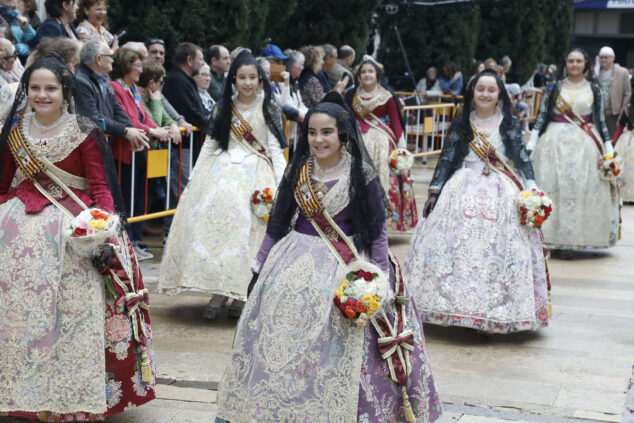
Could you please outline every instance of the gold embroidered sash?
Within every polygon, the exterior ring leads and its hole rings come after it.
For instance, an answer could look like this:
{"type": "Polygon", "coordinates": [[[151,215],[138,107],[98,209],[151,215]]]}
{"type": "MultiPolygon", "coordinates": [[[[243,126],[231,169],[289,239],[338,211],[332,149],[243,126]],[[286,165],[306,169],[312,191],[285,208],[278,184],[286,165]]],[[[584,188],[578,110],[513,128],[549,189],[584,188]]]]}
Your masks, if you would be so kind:
{"type": "Polygon", "coordinates": [[[392,148],[398,148],[398,140],[395,134],[389,126],[385,124],[371,111],[362,104],[357,94],[355,94],[353,98],[352,105],[355,114],[362,120],[375,129],[376,129],[386,135],[392,144],[392,148]]]}
{"type": "Polygon", "coordinates": [[[77,205],[83,210],[88,208],[78,196],[51,170],[55,166],[47,160],[38,157],[31,149],[22,131],[22,118],[19,118],[8,136],[8,147],[17,165],[23,173],[42,195],[63,212],[72,219],[76,216],[68,210],[69,206],[77,205]],[[72,199],[74,203],[68,204],[67,199],[72,199]]]}
{"type": "Polygon", "coordinates": [[[474,136],[474,139],[469,144],[470,147],[478,157],[485,162],[485,166],[493,168],[493,170],[505,176],[513,182],[520,192],[524,190],[523,184],[519,176],[514,171],[497,152],[493,146],[488,141],[484,135],[478,131],[472,123],[471,125],[474,136]]]}
{"type": "Polygon", "coordinates": [[[242,142],[247,148],[266,160],[273,169],[273,162],[263,144],[253,135],[253,131],[249,124],[241,115],[233,103],[231,104],[232,112],[231,128],[238,140],[242,142]]]}
{"type": "Polygon", "coordinates": [[[312,183],[312,171],[313,163],[311,158],[301,168],[296,188],[294,194],[299,207],[306,218],[311,222],[318,233],[326,242],[333,253],[344,267],[354,261],[359,259],[359,256],[354,245],[332,218],[328,214],[322,202],[319,193],[315,189],[312,183]]]}
{"type": "Polygon", "coordinates": [[[589,123],[572,110],[572,108],[563,98],[558,91],[554,106],[556,110],[568,121],[580,129],[593,140],[601,156],[603,156],[604,152],[602,143],[591,130],[589,123]]]}

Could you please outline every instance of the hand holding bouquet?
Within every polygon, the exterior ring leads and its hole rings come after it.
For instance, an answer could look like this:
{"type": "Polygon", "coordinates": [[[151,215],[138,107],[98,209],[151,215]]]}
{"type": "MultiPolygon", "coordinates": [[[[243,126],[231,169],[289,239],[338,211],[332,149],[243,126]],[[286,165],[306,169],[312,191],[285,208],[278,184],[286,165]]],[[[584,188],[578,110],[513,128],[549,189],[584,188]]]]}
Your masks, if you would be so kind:
{"type": "Polygon", "coordinates": [[[401,174],[405,174],[412,168],[414,160],[413,156],[408,150],[404,149],[394,149],[390,156],[390,168],[396,173],[401,174]]]}
{"type": "Polygon", "coordinates": [[[538,228],[539,229],[552,212],[552,202],[544,193],[533,188],[531,191],[524,191],[520,193],[518,200],[518,209],[520,216],[520,223],[525,226],[538,228]]]}
{"type": "Polygon", "coordinates": [[[83,211],[74,218],[64,233],[66,239],[77,253],[83,257],[94,257],[99,255],[108,238],[114,236],[118,232],[120,223],[119,218],[116,214],[106,212],[96,208],[90,208],[83,211]]]}
{"type": "Polygon", "coordinates": [[[265,189],[259,190],[254,191],[251,198],[251,204],[253,212],[257,217],[262,218],[265,222],[269,222],[268,221],[273,204],[274,192],[273,188],[266,187],[265,189]]]}
{"type": "Polygon", "coordinates": [[[605,180],[611,180],[617,177],[621,173],[622,167],[622,161],[620,157],[617,157],[617,153],[615,152],[610,154],[606,154],[602,156],[598,163],[598,167],[601,178],[605,180]]]}
{"type": "Polygon", "coordinates": [[[391,292],[388,287],[387,281],[380,270],[375,266],[368,263],[359,263],[357,270],[349,269],[336,292],[333,301],[344,317],[352,319],[360,327],[365,325],[367,319],[375,315],[385,301],[391,296],[391,292]]]}

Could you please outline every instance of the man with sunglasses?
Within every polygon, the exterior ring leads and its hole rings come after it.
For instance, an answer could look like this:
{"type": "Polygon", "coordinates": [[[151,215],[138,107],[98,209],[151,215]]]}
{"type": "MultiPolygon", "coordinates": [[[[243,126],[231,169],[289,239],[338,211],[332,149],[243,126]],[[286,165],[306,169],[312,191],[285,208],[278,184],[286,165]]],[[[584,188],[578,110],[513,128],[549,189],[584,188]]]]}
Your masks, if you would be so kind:
{"type": "Polygon", "coordinates": [[[19,82],[22,76],[24,69],[21,63],[17,58],[18,56],[15,50],[15,46],[9,41],[5,39],[0,39],[0,88],[4,85],[19,82]]]}

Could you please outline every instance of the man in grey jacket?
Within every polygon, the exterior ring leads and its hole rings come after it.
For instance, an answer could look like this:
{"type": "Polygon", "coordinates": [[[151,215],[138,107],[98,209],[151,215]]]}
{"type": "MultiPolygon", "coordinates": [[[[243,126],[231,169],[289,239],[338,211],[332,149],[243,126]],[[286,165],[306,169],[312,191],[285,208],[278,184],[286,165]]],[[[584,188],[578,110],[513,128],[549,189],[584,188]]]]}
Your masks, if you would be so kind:
{"type": "Polygon", "coordinates": [[[113,55],[106,43],[100,40],[92,40],[85,44],[80,53],[80,63],[75,72],[74,85],[75,93],[74,97],[78,113],[92,119],[107,133],[113,136],[127,139],[130,143],[133,151],[139,151],[145,148],[149,147],[147,135],[142,131],[134,127],[126,114],[117,101],[113,90],[109,83],[108,73],[112,70],[113,55]]]}
{"type": "Polygon", "coordinates": [[[601,68],[599,74],[599,81],[603,96],[605,108],[605,117],[610,136],[613,136],[617,126],[618,119],[629,103],[632,94],[628,70],[615,63],[615,55],[612,48],[606,46],[601,48],[599,55],[599,60],[601,68]]]}

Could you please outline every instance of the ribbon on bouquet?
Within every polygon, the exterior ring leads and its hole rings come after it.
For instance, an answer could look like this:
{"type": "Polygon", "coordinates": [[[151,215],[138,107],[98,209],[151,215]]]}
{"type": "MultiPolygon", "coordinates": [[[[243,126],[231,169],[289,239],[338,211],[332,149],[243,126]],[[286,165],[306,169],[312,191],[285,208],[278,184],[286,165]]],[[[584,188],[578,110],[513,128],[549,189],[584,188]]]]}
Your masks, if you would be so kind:
{"type": "Polygon", "coordinates": [[[116,307],[124,306],[127,315],[132,325],[134,339],[139,343],[142,355],[141,366],[142,381],[146,383],[151,382],[152,378],[151,366],[147,351],[151,341],[146,330],[146,320],[149,316],[149,297],[147,288],[139,290],[134,281],[140,281],[141,275],[139,266],[132,252],[132,247],[127,240],[127,236],[124,232],[121,244],[111,244],[115,255],[108,266],[100,270],[102,274],[111,278],[117,294],[116,307]]]}
{"type": "MultiPolygon", "coordinates": [[[[379,315],[369,318],[379,335],[378,346],[382,359],[387,361],[392,381],[400,386],[403,398],[404,412],[407,421],[412,423],[416,421],[407,392],[407,382],[412,370],[409,355],[410,351],[414,351],[415,345],[412,329],[406,329],[406,318],[405,307],[408,301],[405,296],[404,283],[400,266],[390,250],[389,255],[396,271],[397,285],[395,300],[394,322],[390,323],[382,308],[379,315]]],[[[354,261],[359,260],[359,256],[352,242],[328,214],[321,200],[320,191],[316,190],[312,183],[312,160],[309,159],[301,168],[294,194],[299,207],[306,218],[311,222],[318,233],[344,267],[354,261]]]]}

